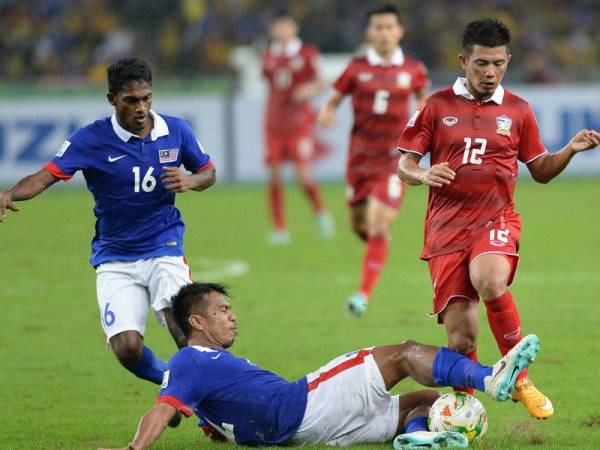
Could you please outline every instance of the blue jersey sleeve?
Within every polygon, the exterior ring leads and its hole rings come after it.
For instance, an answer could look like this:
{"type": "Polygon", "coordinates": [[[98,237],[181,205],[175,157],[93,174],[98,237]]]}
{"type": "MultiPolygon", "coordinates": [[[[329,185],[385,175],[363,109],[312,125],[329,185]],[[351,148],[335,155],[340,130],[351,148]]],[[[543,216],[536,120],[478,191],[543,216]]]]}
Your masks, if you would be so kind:
{"type": "Polygon", "coordinates": [[[157,402],[167,403],[183,413],[187,417],[191,416],[194,410],[202,400],[204,396],[200,381],[200,370],[193,356],[191,349],[182,349],[171,358],[164,373],[160,392],[157,398],[157,402]]]}
{"type": "Polygon", "coordinates": [[[70,136],[68,140],[64,141],[54,158],[46,164],[45,168],[58,178],[68,181],[77,171],[86,169],[88,164],[86,160],[84,149],[81,143],[83,131],[79,130],[70,136]]]}
{"type": "Polygon", "coordinates": [[[198,172],[206,168],[213,166],[209,155],[205,152],[190,126],[184,121],[181,122],[182,132],[182,159],[184,167],[191,172],[194,173],[198,172]]]}

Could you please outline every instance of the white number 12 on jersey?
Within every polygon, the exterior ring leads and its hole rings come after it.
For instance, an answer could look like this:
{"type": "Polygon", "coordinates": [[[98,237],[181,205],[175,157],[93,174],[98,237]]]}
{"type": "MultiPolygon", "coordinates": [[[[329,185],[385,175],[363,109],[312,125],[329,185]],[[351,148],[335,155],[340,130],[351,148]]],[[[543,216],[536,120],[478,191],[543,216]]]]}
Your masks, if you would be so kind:
{"type": "Polygon", "coordinates": [[[475,147],[471,148],[472,143],[472,139],[469,137],[464,137],[465,147],[462,164],[474,164],[479,165],[483,163],[482,159],[478,156],[483,156],[485,152],[487,144],[487,139],[483,138],[475,138],[474,142],[481,145],[477,148],[475,147]]]}

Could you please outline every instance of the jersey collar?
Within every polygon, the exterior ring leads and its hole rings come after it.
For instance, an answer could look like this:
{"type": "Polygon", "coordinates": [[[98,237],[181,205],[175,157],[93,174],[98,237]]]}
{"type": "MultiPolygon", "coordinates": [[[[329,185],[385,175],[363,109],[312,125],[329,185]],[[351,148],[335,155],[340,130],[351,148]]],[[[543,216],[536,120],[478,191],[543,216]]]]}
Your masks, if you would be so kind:
{"type": "MultiPolygon", "coordinates": [[[[471,93],[467,90],[466,85],[466,78],[462,77],[458,77],[453,86],[453,90],[455,95],[464,97],[470,100],[475,100],[471,93]]],[[[491,97],[487,99],[484,103],[492,101],[499,105],[502,105],[504,94],[504,89],[500,84],[491,97]]]]}
{"type": "MultiPolygon", "coordinates": [[[[160,137],[165,136],[169,134],[169,130],[167,125],[165,121],[162,117],[152,110],[150,110],[150,115],[152,116],[154,125],[152,131],[151,129],[150,137],[152,141],[156,141],[160,137]]],[[[111,124],[115,133],[116,133],[119,138],[125,142],[128,142],[131,137],[140,137],[128,131],[121,127],[116,118],[116,114],[111,115],[111,124]]]]}
{"type": "Polygon", "coordinates": [[[369,47],[366,52],[366,57],[369,65],[374,66],[402,66],[404,63],[404,57],[402,49],[399,47],[396,49],[390,61],[385,61],[373,47],[369,47]]]}
{"type": "Polygon", "coordinates": [[[278,56],[283,53],[286,57],[293,57],[297,55],[300,51],[302,46],[302,42],[300,38],[295,38],[285,47],[280,43],[275,42],[271,44],[270,50],[273,55],[278,56]]]}

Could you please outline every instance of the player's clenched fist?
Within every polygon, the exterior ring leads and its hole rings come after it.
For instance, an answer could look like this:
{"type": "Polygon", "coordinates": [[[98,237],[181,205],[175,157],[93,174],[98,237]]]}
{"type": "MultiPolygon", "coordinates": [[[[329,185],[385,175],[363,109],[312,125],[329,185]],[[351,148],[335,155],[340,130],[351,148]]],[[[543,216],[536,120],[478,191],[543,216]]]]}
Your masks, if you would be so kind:
{"type": "Polygon", "coordinates": [[[436,164],[427,169],[422,172],[421,171],[420,180],[423,184],[434,187],[441,187],[445,185],[449,185],[453,181],[455,177],[455,172],[449,167],[447,162],[443,162],[445,163],[436,164]]]}
{"type": "Polygon", "coordinates": [[[6,213],[7,210],[12,210],[10,211],[16,212],[20,211],[20,208],[12,204],[12,197],[10,192],[4,192],[0,194],[0,222],[4,222],[7,218],[6,213]]]}

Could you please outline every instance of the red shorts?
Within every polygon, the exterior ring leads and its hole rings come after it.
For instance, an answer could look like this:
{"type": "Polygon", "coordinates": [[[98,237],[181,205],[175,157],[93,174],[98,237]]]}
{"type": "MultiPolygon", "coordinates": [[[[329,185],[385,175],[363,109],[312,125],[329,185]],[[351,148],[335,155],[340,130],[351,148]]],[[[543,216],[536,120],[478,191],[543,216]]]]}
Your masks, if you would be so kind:
{"type": "Polygon", "coordinates": [[[268,166],[279,164],[286,161],[303,164],[313,162],[315,151],[315,140],[312,134],[289,135],[289,136],[266,132],[266,144],[267,150],[265,162],[268,166]]]}
{"type": "Polygon", "coordinates": [[[399,209],[402,203],[407,185],[399,179],[395,173],[387,173],[367,176],[360,174],[355,174],[349,173],[347,177],[346,195],[348,205],[352,207],[365,201],[369,198],[374,198],[388,206],[395,209],[399,209]]]}
{"type": "MultiPolygon", "coordinates": [[[[518,266],[519,258],[518,254],[520,233],[520,220],[518,216],[514,221],[508,220],[505,224],[495,223],[485,228],[471,246],[460,251],[434,257],[428,260],[429,270],[434,292],[432,316],[440,314],[450,302],[455,300],[479,302],[479,295],[471,282],[469,273],[471,261],[484,254],[500,254],[505,256],[509,263],[511,268],[508,285],[512,284],[518,266]]],[[[439,315],[437,322],[441,323],[439,315]]]]}

